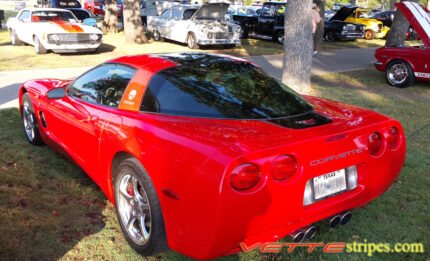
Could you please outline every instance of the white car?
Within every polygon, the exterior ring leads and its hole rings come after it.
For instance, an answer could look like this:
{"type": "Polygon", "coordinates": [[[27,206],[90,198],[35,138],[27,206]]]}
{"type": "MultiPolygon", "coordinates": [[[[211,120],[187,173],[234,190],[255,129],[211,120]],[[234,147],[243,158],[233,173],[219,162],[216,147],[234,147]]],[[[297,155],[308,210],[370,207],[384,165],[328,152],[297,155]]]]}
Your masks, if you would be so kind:
{"type": "Polygon", "coordinates": [[[160,16],[147,16],[147,30],[153,33],[154,40],[159,40],[164,38],[187,44],[189,48],[194,49],[204,45],[219,45],[234,46],[240,43],[240,36],[241,30],[240,26],[230,22],[225,21],[224,17],[229,4],[227,3],[208,3],[201,6],[193,5],[180,5],[174,6],[163,11],[160,16]]]}
{"type": "Polygon", "coordinates": [[[74,16],[72,12],[64,9],[44,8],[36,8],[34,9],[24,9],[19,12],[15,18],[8,19],[6,25],[10,33],[11,41],[13,45],[21,45],[25,43],[33,45],[37,54],[43,54],[50,50],[56,53],[85,52],[94,52],[100,46],[103,34],[99,29],[79,23],[79,20],[74,16]]]}

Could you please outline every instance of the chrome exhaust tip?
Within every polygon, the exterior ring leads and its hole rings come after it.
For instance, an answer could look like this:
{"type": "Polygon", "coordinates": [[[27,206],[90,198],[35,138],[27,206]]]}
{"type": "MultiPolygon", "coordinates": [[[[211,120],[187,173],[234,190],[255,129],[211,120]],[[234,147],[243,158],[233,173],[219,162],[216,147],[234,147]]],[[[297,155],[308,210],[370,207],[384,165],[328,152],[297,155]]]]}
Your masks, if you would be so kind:
{"type": "Polygon", "coordinates": [[[352,216],[353,215],[349,212],[344,212],[346,213],[341,214],[340,224],[343,225],[347,224],[350,220],[352,216]]]}
{"type": "Polygon", "coordinates": [[[317,230],[316,226],[312,225],[308,227],[303,229],[304,233],[304,239],[302,240],[308,240],[312,239],[315,235],[317,231],[317,230]]]}
{"type": "Polygon", "coordinates": [[[289,236],[294,243],[298,243],[303,241],[305,236],[305,234],[302,230],[298,230],[290,234],[289,235],[289,236]]]}
{"type": "Polygon", "coordinates": [[[340,215],[337,215],[333,216],[327,219],[328,222],[330,227],[333,228],[335,228],[341,221],[341,217],[340,215]]]}

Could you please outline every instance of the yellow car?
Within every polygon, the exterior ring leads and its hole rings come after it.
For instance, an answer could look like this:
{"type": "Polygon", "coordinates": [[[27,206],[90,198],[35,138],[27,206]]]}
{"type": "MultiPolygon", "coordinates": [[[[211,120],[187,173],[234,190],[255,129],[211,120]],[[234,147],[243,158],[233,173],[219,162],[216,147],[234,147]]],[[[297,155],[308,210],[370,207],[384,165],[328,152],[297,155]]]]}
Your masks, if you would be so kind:
{"type": "Polygon", "coordinates": [[[369,40],[371,40],[375,38],[385,38],[387,34],[390,29],[389,27],[383,26],[382,22],[374,18],[370,18],[371,15],[370,10],[358,8],[351,13],[345,21],[348,22],[362,24],[366,26],[365,29],[364,39],[369,40]]]}

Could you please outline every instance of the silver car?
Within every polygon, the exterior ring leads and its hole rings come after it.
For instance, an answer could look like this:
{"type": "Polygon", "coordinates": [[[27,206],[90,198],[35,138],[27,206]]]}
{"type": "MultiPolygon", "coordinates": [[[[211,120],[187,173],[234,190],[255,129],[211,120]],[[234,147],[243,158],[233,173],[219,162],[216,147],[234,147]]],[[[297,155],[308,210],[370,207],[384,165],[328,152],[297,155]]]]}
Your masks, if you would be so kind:
{"type": "Polygon", "coordinates": [[[147,29],[153,33],[154,40],[157,41],[164,38],[187,44],[189,48],[194,49],[204,45],[217,45],[234,46],[240,43],[240,36],[241,30],[240,26],[224,20],[225,13],[229,5],[228,3],[208,3],[201,6],[193,5],[180,5],[174,6],[163,11],[160,16],[147,16],[147,29]]]}

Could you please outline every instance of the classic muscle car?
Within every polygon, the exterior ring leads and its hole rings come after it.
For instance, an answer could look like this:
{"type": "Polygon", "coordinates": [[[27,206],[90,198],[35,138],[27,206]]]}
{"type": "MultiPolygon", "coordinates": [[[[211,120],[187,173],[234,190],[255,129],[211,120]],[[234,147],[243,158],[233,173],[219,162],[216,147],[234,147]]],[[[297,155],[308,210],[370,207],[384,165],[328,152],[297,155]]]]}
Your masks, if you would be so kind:
{"type": "Polygon", "coordinates": [[[365,27],[365,32],[364,39],[369,40],[371,40],[375,38],[382,38],[386,37],[387,34],[390,29],[389,27],[385,27],[382,22],[374,18],[371,18],[371,10],[363,9],[356,7],[353,8],[355,9],[345,20],[346,22],[350,22],[359,24],[363,24],[367,27],[365,27]]]}
{"type": "Polygon", "coordinates": [[[147,16],[147,30],[153,33],[154,40],[158,41],[164,38],[187,44],[190,49],[195,49],[203,45],[219,45],[232,46],[240,44],[240,27],[233,23],[224,20],[229,3],[208,3],[201,6],[191,5],[177,5],[163,11],[160,16],[147,16]]]}
{"type": "Polygon", "coordinates": [[[33,45],[37,54],[43,54],[50,50],[57,53],[78,52],[95,52],[101,43],[102,37],[102,32],[97,28],[78,23],[78,19],[74,16],[72,12],[64,9],[44,8],[37,8],[35,9],[24,9],[19,12],[16,17],[8,20],[6,25],[10,33],[12,45],[21,45],[25,43],[33,45]]]}
{"type": "Polygon", "coordinates": [[[429,10],[426,8],[412,2],[404,1],[406,2],[396,3],[396,6],[407,19],[418,35],[423,45],[410,47],[404,46],[388,46],[380,48],[375,51],[375,55],[376,61],[374,62],[376,69],[385,72],[386,80],[390,85],[402,88],[410,86],[416,79],[430,81],[430,19],[429,10]]]}
{"type": "Polygon", "coordinates": [[[248,61],[232,57],[198,53],[152,54],[121,57],[99,65],[73,80],[45,79],[28,81],[21,86],[19,93],[20,106],[26,137],[31,144],[48,144],[71,157],[99,186],[115,206],[120,226],[128,243],[142,255],[151,255],[168,248],[194,258],[207,259],[239,252],[241,243],[251,246],[260,242],[273,242],[289,235],[296,242],[309,239],[315,234],[315,224],[327,218],[331,227],[347,223],[351,216],[350,210],[365,205],[387,190],[400,173],[405,157],[406,142],[401,123],[372,111],[336,102],[309,96],[302,97],[248,61]]]}
{"type": "Polygon", "coordinates": [[[355,10],[355,7],[344,6],[334,15],[330,19],[324,23],[324,40],[332,42],[338,40],[354,40],[363,38],[365,29],[365,25],[348,22],[343,21],[355,10]]]}

